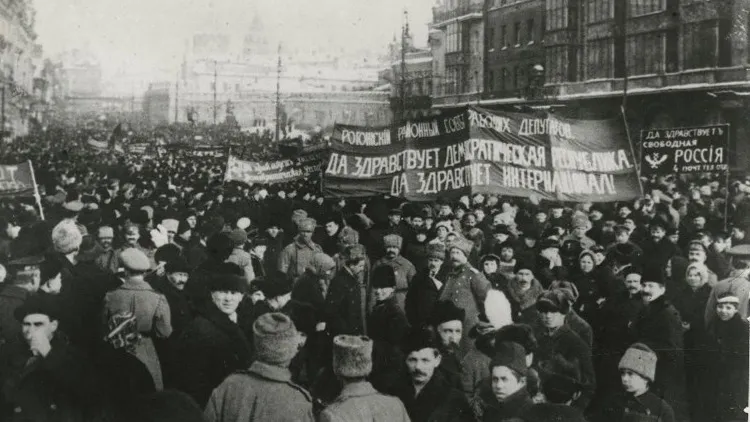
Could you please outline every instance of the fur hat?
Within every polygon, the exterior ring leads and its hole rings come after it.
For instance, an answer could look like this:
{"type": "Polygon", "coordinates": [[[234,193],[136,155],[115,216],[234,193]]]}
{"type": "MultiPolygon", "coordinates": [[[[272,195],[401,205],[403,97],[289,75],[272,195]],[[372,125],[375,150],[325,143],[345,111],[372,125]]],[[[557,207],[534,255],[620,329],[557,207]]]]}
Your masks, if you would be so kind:
{"type": "Polygon", "coordinates": [[[566,293],[566,297],[571,304],[574,304],[578,299],[580,295],[577,286],[569,281],[555,280],[549,285],[549,290],[561,290],[566,293]]]}
{"type": "Polygon", "coordinates": [[[236,226],[238,229],[245,230],[251,226],[251,221],[250,219],[246,217],[242,217],[237,221],[236,226]]]}
{"type": "Polygon", "coordinates": [[[726,292],[719,295],[716,302],[717,305],[722,304],[732,304],[736,307],[738,307],[740,302],[740,300],[737,296],[730,292],[726,292]]]}
{"type": "Polygon", "coordinates": [[[248,238],[247,233],[245,230],[238,228],[227,234],[232,241],[235,247],[240,247],[247,243],[248,238]]]}
{"type": "Polygon", "coordinates": [[[304,218],[299,220],[298,220],[297,224],[299,233],[300,232],[312,232],[316,229],[317,224],[316,220],[312,218],[304,218]]]}
{"type": "Polygon", "coordinates": [[[526,354],[524,348],[516,342],[503,342],[495,345],[495,353],[491,360],[490,367],[491,368],[502,366],[506,367],[516,372],[522,376],[526,375],[529,369],[526,360],[526,354]]]}
{"type": "Polygon", "coordinates": [[[454,249],[458,249],[468,258],[471,254],[474,244],[469,240],[460,237],[451,242],[448,246],[448,250],[450,251],[454,249]]]}
{"type": "Polygon", "coordinates": [[[311,260],[308,265],[307,269],[315,275],[320,276],[326,272],[336,268],[336,264],[334,260],[328,255],[322,252],[318,252],[313,255],[311,260]]]}
{"type": "Polygon", "coordinates": [[[426,248],[427,249],[426,253],[429,260],[431,258],[436,259],[445,260],[446,254],[446,249],[444,244],[440,243],[429,243],[426,248]]]}
{"type": "Polygon", "coordinates": [[[343,255],[346,260],[354,260],[362,258],[363,259],[367,257],[365,249],[362,245],[356,244],[358,245],[352,245],[345,248],[343,255]]]}
{"type": "Polygon", "coordinates": [[[589,220],[585,215],[578,213],[573,216],[571,220],[571,227],[574,229],[581,228],[585,229],[589,229],[591,225],[591,224],[589,220]]]}
{"type": "Polygon", "coordinates": [[[513,324],[502,327],[495,333],[495,344],[499,344],[503,342],[512,342],[520,344],[524,349],[527,355],[536,352],[538,345],[532,329],[529,325],[523,324],[513,324]]]}
{"type": "Polygon", "coordinates": [[[298,225],[300,220],[307,218],[308,215],[307,212],[301,209],[298,209],[293,211],[291,219],[294,224],[298,225]]]}
{"type": "Polygon", "coordinates": [[[436,232],[440,227],[444,227],[448,232],[452,232],[453,230],[453,226],[450,220],[443,220],[436,223],[435,228],[436,232]]]}
{"type": "Polygon", "coordinates": [[[536,304],[537,309],[541,312],[549,311],[554,312],[559,312],[566,315],[570,310],[571,304],[569,300],[569,295],[566,290],[560,289],[554,289],[552,290],[546,291],[539,295],[536,304]]]}
{"type": "Polygon", "coordinates": [[[343,245],[354,245],[359,243],[359,233],[353,228],[348,226],[344,226],[339,232],[339,242],[343,245]]]}
{"type": "Polygon", "coordinates": [[[428,327],[413,327],[405,338],[403,346],[404,353],[408,355],[412,352],[430,348],[437,350],[439,349],[439,340],[435,332],[428,327]]]}
{"type": "Polygon", "coordinates": [[[298,333],[292,320],[286,315],[282,313],[267,313],[260,316],[253,324],[253,341],[256,357],[259,361],[278,366],[287,367],[297,353],[300,339],[298,333]]]}
{"type": "Polygon", "coordinates": [[[73,220],[63,220],[54,227],[51,238],[55,250],[60,253],[66,255],[79,250],[83,237],[81,231],[73,220]]]}
{"type": "Polygon", "coordinates": [[[179,228],[179,220],[168,218],[169,219],[164,219],[161,224],[163,226],[167,229],[167,232],[177,233],[177,232],[179,228]]]}
{"type": "Polygon", "coordinates": [[[274,298],[291,293],[293,287],[291,281],[284,277],[267,277],[254,282],[268,299],[274,298]]]}
{"type": "Polygon", "coordinates": [[[561,404],[569,401],[573,398],[575,394],[581,390],[580,377],[580,373],[577,361],[569,361],[559,354],[555,354],[550,360],[546,360],[540,363],[540,375],[542,379],[542,387],[545,397],[552,402],[561,404]]]}
{"type": "Polygon", "coordinates": [[[432,325],[436,327],[446,322],[453,321],[459,321],[463,324],[465,317],[465,310],[456,306],[453,302],[445,300],[447,301],[441,301],[436,304],[433,310],[432,321],[432,325]]]}
{"type": "Polygon", "coordinates": [[[98,230],[98,238],[114,238],[114,231],[112,227],[108,226],[100,226],[98,230]]]}
{"type": "Polygon", "coordinates": [[[50,320],[57,320],[59,316],[61,309],[58,296],[54,295],[42,295],[39,294],[31,296],[24,301],[24,303],[13,312],[14,317],[21,323],[27,315],[38,314],[47,315],[50,320]]]}
{"type": "Polygon", "coordinates": [[[640,343],[635,343],[626,350],[618,365],[618,370],[627,369],[640,375],[644,378],[652,382],[655,380],[657,360],[657,355],[647,345],[640,343]]]}
{"type": "Polygon", "coordinates": [[[384,236],[383,240],[385,248],[397,248],[400,250],[402,246],[403,242],[403,240],[401,236],[394,234],[390,234],[385,236],[384,236]]]}
{"type": "Polygon", "coordinates": [[[209,292],[244,292],[247,284],[243,276],[233,274],[224,273],[226,274],[221,274],[215,275],[209,280],[209,292]]]}
{"type": "Polygon", "coordinates": [[[396,278],[394,268],[390,265],[384,264],[375,267],[372,271],[370,276],[372,288],[385,288],[392,287],[392,288],[396,286],[396,278]]]}
{"type": "Polygon", "coordinates": [[[119,254],[120,261],[127,270],[139,272],[146,272],[152,267],[148,257],[140,250],[136,248],[127,248],[119,254]]]}
{"type": "Polygon", "coordinates": [[[169,262],[165,265],[165,269],[166,273],[170,274],[177,273],[183,273],[188,274],[190,271],[189,265],[185,259],[181,257],[176,259],[169,262]]]}
{"type": "Polygon", "coordinates": [[[81,211],[84,207],[84,204],[80,201],[77,200],[73,201],[67,202],[63,204],[63,209],[64,209],[70,212],[77,213],[81,211]]]}
{"type": "Polygon", "coordinates": [[[372,360],[373,340],[363,336],[339,335],[333,339],[333,370],[336,375],[346,378],[359,378],[368,376],[372,371],[373,364],[372,360]]]}

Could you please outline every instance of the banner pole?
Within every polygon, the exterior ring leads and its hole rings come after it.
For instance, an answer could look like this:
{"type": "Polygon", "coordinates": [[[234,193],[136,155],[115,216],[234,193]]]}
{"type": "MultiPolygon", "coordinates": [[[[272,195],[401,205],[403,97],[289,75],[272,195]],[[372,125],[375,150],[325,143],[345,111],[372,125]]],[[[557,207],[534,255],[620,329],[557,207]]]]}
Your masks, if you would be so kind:
{"type": "Polygon", "coordinates": [[[31,176],[34,187],[34,196],[38,206],[40,213],[40,217],[43,222],[45,219],[44,213],[38,188],[35,176],[33,165],[31,160],[27,160],[30,170],[31,176]]]}
{"type": "Polygon", "coordinates": [[[728,229],[729,216],[728,215],[729,210],[730,190],[729,181],[730,183],[730,172],[728,167],[726,171],[725,182],[726,195],[725,199],[724,222],[724,231],[726,232],[728,229]]]}
{"type": "Polygon", "coordinates": [[[626,109],[624,105],[621,105],[621,115],[625,129],[631,154],[633,158],[637,176],[638,182],[642,196],[644,193],[643,188],[643,184],[641,179],[641,175],[640,162],[635,155],[635,151],[628,124],[626,114],[626,109]]]}

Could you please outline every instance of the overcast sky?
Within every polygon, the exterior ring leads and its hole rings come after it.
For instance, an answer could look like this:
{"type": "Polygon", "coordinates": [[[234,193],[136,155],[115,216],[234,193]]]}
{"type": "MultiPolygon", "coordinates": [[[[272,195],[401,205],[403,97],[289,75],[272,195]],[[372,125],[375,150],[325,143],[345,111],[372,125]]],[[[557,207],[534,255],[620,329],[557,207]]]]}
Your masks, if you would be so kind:
{"type": "Polygon", "coordinates": [[[37,13],[36,28],[46,56],[52,56],[67,49],[86,46],[101,59],[107,78],[119,72],[141,75],[143,79],[157,78],[160,72],[172,72],[182,56],[186,40],[194,33],[220,31],[242,38],[256,11],[260,14],[269,35],[281,37],[283,44],[293,44],[303,48],[310,46],[327,46],[333,50],[363,47],[370,50],[383,51],[395,32],[399,34],[404,7],[409,11],[411,28],[417,45],[426,45],[428,23],[431,18],[432,0],[276,0],[265,2],[241,0],[33,0],[37,13]]]}

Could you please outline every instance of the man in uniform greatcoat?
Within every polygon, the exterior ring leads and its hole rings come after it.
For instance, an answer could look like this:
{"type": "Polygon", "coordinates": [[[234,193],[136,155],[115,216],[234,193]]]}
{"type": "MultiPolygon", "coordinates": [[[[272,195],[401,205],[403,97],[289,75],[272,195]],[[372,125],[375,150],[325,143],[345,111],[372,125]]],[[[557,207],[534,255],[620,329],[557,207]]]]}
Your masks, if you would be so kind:
{"type": "Polygon", "coordinates": [[[385,236],[383,240],[387,254],[382,258],[374,263],[373,268],[373,273],[378,266],[388,265],[393,268],[396,279],[395,296],[399,306],[403,311],[405,308],[405,301],[408,289],[416,273],[415,266],[400,254],[403,246],[403,238],[395,234],[390,234],[385,236]]]}

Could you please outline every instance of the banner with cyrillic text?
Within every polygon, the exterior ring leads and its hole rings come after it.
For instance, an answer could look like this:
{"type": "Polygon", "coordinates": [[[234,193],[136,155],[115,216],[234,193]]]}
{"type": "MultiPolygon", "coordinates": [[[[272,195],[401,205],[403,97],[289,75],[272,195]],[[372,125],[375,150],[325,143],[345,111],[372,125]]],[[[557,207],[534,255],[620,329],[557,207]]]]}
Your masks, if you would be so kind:
{"type": "MultiPolygon", "coordinates": [[[[382,194],[418,201],[434,200],[446,196],[453,197],[476,193],[522,196],[536,195],[551,200],[600,202],[630,200],[641,196],[641,190],[625,129],[620,119],[593,121],[565,119],[545,112],[529,113],[509,113],[470,107],[415,123],[431,129],[430,136],[409,136],[399,143],[368,145],[346,142],[345,138],[333,139],[330,158],[324,172],[324,194],[334,197],[355,197],[382,194]]],[[[390,133],[399,133],[395,127],[390,133]]]]}
{"type": "Polygon", "coordinates": [[[241,160],[233,156],[229,157],[228,163],[225,175],[225,181],[237,181],[246,183],[251,185],[256,184],[274,184],[306,179],[312,177],[320,177],[320,173],[324,158],[325,153],[316,153],[294,159],[281,160],[269,162],[261,162],[241,160]]]}
{"type": "Polygon", "coordinates": [[[0,197],[33,197],[35,192],[35,188],[33,176],[33,170],[29,161],[15,165],[0,165],[0,197]]]}
{"type": "Polygon", "coordinates": [[[697,127],[689,127],[645,130],[641,131],[641,143],[642,153],[641,174],[646,176],[655,175],[690,173],[719,172],[728,171],[729,159],[728,147],[730,127],[726,124],[697,127]]]}

